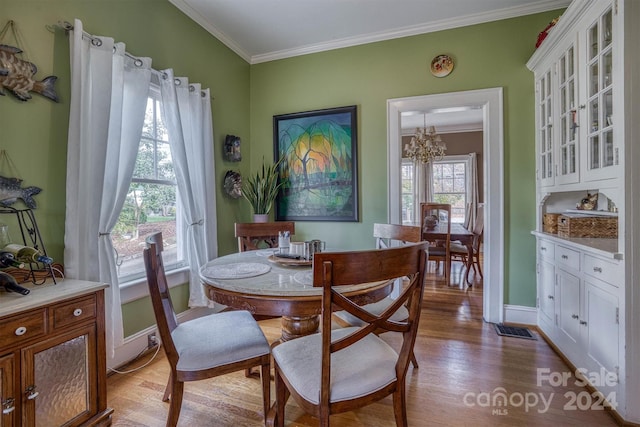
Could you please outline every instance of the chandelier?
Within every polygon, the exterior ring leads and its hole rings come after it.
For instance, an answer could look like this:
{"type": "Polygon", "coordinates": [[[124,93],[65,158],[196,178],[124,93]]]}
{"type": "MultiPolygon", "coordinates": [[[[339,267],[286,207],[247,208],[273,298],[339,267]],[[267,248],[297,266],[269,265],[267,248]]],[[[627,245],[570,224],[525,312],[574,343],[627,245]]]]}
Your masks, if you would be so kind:
{"type": "Polygon", "coordinates": [[[408,157],[415,162],[420,162],[424,164],[434,161],[442,160],[446,150],[446,145],[441,139],[440,135],[435,131],[435,126],[426,127],[426,114],[425,117],[424,128],[417,128],[415,134],[409,143],[405,145],[405,151],[408,157]]]}

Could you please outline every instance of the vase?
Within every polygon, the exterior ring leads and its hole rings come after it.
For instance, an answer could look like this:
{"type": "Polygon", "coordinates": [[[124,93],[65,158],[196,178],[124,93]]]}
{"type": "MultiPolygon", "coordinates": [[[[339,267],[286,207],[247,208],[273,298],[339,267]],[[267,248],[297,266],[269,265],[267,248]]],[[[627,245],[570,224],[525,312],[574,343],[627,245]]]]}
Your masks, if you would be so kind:
{"type": "Polygon", "coordinates": [[[268,214],[254,214],[253,219],[255,223],[264,223],[268,222],[268,214]]]}

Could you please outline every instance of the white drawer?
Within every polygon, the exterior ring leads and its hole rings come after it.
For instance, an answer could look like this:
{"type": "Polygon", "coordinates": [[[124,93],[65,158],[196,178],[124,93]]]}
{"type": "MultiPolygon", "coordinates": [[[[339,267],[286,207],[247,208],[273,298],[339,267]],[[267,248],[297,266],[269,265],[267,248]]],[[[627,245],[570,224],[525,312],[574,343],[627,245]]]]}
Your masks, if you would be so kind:
{"type": "Polygon", "coordinates": [[[619,277],[625,272],[621,271],[619,263],[599,258],[586,254],[584,254],[583,269],[584,273],[618,287],[619,277]]]}
{"type": "Polygon", "coordinates": [[[554,251],[555,247],[554,243],[551,242],[546,240],[538,240],[538,253],[540,257],[545,258],[552,260],[554,259],[554,251]]]}
{"type": "Polygon", "coordinates": [[[555,248],[555,258],[556,263],[569,267],[576,270],[580,270],[580,252],[560,245],[555,248]]]}

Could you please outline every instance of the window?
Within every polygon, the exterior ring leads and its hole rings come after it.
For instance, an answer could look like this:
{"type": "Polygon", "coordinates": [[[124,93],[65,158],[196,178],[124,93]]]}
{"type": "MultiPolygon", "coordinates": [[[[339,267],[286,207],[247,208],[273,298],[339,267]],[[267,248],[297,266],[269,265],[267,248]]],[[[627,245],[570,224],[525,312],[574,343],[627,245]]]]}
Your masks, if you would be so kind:
{"type": "MultiPolygon", "coordinates": [[[[468,198],[467,191],[469,187],[468,179],[469,161],[467,156],[449,156],[440,161],[434,163],[432,169],[432,189],[433,201],[439,203],[447,203],[452,205],[452,222],[459,223],[465,223],[466,207],[468,198]]],[[[419,223],[419,219],[414,218],[415,212],[414,208],[415,200],[416,177],[413,162],[409,159],[403,157],[401,168],[401,212],[403,224],[414,224],[419,223]]]]}
{"type": "Polygon", "coordinates": [[[439,203],[446,203],[451,205],[452,213],[451,223],[464,223],[465,221],[467,194],[467,161],[449,161],[445,160],[434,163],[432,180],[433,186],[433,201],[439,203]]]}
{"type": "Polygon", "coordinates": [[[152,87],[147,103],[144,124],[135,166],[128,193],[118,220],[112,232],[112,239],[115,251],[119,282],[124,283],[144,276],[145,272],[142,255],[146,236],[159,230],[163,233],[164,245],[163,259],[167,271],[186,265],[180,243],[183,232],[175,224],[182,224],[179,220],[181,212],[175,175],[169,144],[169,136],[161,116],[161,98],[158,90],[152,87]]]}
{"type": "Polygon", "coordinates": [[[415,223],[414,218],[414,190],[415,186],[414,179],[414,166],[412,161],[408,159],[403,159],[401,169],[401,187],[402,209],[401,215],[402,217],[402,223],[406,225],[410,225],[415,223]]]}

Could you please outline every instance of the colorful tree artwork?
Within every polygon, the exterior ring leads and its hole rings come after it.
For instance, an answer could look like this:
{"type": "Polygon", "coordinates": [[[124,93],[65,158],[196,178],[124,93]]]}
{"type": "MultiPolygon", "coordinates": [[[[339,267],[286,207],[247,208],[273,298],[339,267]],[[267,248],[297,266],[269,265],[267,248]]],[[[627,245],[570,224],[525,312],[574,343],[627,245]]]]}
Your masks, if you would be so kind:
{"type": "Polygon", "coordinates": [[[337,221],[358,221],[356,138],[356,106],[329,109],[274,116],[274,140],[276,161],[280,160],[280,178],[283,184],[276,201],[276,220],[337,221]]]}

